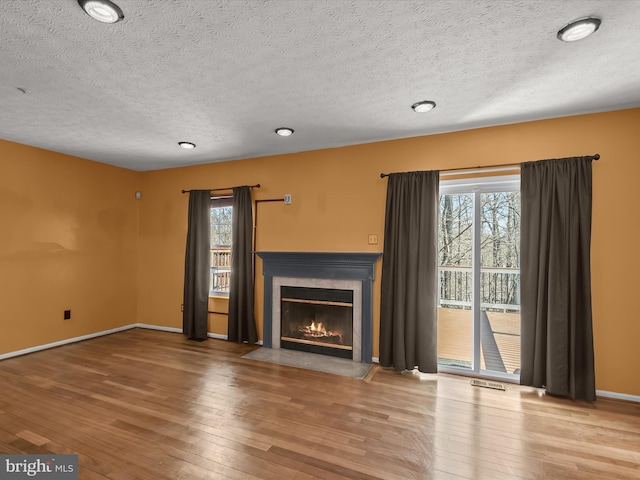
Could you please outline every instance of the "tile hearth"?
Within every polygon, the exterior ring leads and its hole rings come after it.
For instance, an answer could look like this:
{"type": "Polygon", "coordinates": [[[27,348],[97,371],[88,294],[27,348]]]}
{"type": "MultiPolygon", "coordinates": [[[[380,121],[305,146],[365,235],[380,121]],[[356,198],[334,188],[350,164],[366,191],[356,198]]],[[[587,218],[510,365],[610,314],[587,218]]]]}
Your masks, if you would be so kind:
{"type": "Polygon", "coordinates": [[[276,349],[261,347],[243,356],[243,358],[316,371],[337,375],[362,379],[370,372],[371,365],[356,362],[346,359],[305,352],[282,349],[276,349]]]}

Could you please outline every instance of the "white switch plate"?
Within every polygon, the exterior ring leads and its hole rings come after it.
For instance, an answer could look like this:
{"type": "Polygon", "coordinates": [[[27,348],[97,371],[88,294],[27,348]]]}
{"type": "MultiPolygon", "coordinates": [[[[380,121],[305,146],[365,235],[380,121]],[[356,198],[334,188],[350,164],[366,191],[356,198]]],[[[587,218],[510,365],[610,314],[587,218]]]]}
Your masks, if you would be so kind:
{"type": "Polygon", "coordinates": [[[284,204],[288,205],[291,204],[292,200],[291,199],[291,194],[285,194],[284,197],[284,204]]]}

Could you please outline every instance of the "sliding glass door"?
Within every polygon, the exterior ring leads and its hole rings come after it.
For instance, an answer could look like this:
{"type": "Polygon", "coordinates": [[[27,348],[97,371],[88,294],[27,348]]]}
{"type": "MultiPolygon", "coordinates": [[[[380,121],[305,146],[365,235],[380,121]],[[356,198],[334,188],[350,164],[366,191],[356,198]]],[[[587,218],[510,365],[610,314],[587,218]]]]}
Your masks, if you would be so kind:
{"type": "Polygon", "coordinates": [[[438,362],[440,371],[471,374],[515,380],[519,377],[520,347],[520,211],[519,175],[488,178],[442,181],[440,187],[439,252],[438,362]]]}

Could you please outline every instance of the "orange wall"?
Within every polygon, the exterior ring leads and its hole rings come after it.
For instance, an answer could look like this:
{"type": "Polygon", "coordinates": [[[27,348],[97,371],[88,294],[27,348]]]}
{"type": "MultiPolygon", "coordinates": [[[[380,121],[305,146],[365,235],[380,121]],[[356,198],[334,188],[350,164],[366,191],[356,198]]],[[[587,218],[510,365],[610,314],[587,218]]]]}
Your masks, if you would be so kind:
{"type": "Polygon", "coordinates": [[[137,206],[134,196],[138,173],[36,148],[0,140],[0,353],[5,353],[135,323],[137,298],[136,283],[137,206]],[[70,308],[72,316],[70,320],[63,320],[63,312],[70,308]]]}
{"type": "MultiPolygon", "coordinates": [[[[141,188],[139,244],[139,322],[175,327],[181,327],[182,278],[186,225],[187,195],[180,194],[181,189],[213,188],[260,183],[263,187],[253,192],[256,199],[281,198],[286,193],[292,194],[293,204],[265,203],[260,205],[257,232],[257,251],[382,251],[382,245],[367,245],[368,234],[377,233],[381,242],[383,234],[386,181],[379,178],[381,172],[439,169],[513,163],[531,160],[600,153],[603,159],[594,164],[593,259],[593,298],[597,383],[598,389],[640,396],[640,350],[636,345],[640,335],[639,313],[628,303],[636,294],[640,255],[635,241],[640,235],[640,216],[633,213],[636,183],[640,176],[640,108],[620,111],[571,117],[347,147],[141,173],[141,188]]],[[[374,355],[378,356],[379,290],[380,271],[378,266],[374,303],[374,355]]],[[[262,288],[261,265],[258,260],[256,303],[259,333],[262,328],[262,288]]],[[[226,334],[226,316],[211,315],[209,331],[226,334]]],[[[226,309],[225,301],[216,300],[214,310],[226,309]]]]}
{"type": "MultiPolygon", "coordinates": [[[[139,173],[0,140],[0,289],[1,321],[0,354],[138,322],[180,328],[187,201],[180,189],[221,187],[260,183],[255,199],[281,198],[286,193],[292,194],[294,204],[264,203],[259,206],[257,249],[265,251],[382,251],[386,180],[379,179],[379,172],[440,169],[510,163],[547,158],[600,153],[603,159],[594,164],[594,198],[592,252],[592,273],[597,389],[640,396],[640,349],[635,345],[640,337],[639,315],[629,301],[635,298],[640,268],[640,253],[635,243],[640,234],[640,216],[634,213],[636,184],[640,174],[640,108],[414,138],[271,157],[139,173]],[[379,235],[380,245],[367,245],[368,233],[379,235]],[[64,309],[72,309],[72,320],[61,320],[64,309]],[[142,190],[142,200],[136,202],[133,192],[142,190]]],[[[374,355],[378,356],[379,290],[379,263],[374,298],[374,355]]],[[[209,331],[226,334],[226,316],[211,314],[209,331]]],[[[258,329],[262,328],[262,279],[259,273],[256,294],[258,329]]],[[[226,311],[225,300],[211,300],[212,310],[226,311]]]]}

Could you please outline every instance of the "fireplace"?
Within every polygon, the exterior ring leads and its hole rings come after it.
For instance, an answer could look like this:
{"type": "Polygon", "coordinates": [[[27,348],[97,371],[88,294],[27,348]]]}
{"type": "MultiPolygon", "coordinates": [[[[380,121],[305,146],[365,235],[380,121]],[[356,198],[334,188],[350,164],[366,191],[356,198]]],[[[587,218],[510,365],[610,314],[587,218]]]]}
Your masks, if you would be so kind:
{"type": "Polygon", "coordinates": [[[280,329],[280,347],[352,359],[353,355],[353,290],[282,286],[281,290],[280,329]]]}
{"type": "Polygon", "coordinates": [[[369,364],[372,360],[372,349],[373,281],[375,277],[375,265],[380,253],[282,252],[257,252],[263,261],[264,295],[263,346],[269,348],[283,348],[300,350],[346,358],[356,362],[369,364]]]}

